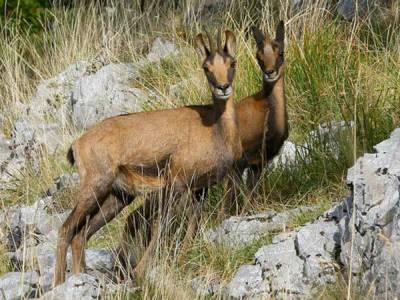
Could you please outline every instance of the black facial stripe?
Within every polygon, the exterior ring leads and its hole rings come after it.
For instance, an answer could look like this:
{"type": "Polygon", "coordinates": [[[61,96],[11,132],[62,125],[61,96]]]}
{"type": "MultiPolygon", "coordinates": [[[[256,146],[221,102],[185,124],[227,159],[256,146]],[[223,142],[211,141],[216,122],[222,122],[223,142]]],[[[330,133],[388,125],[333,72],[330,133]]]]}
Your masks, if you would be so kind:
{"type": "Polygon", "coordinates": [[[280,55],[279,55],[276,62],[276,70],[278,71],[283,64],[284,62],[284,57],[280,55]]]}
{"type": "Polygon", "coordinates": [[[212,64],[214,59],[216,55],[215,51],[214,53],[211,53],[207,59],[207,61],[211,64],[212,64]]]}
{"type": "Polygon", "coordinates": [[[213,86],[217,86],[218,84],[214,74],[209,72],[209,73],[206,74],[206,76],[208,80],[213,86]]]}
{"type": "Polygon", "coordinates": [[[233,80],[235,73],[235,69],[233,68],[229,68],[228,73],[227,80],[228,78],[228,83],[230,83],[230,85],[233,81],[233,80]]]}

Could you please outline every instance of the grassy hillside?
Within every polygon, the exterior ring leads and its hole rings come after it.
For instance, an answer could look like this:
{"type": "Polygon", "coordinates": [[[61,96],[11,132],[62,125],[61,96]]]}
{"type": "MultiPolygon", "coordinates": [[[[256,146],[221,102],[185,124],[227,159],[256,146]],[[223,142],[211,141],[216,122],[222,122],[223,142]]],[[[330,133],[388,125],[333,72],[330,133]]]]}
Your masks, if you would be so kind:
{"type": "MultiPolygon", "coordinates": [[[[40,80],[52,77],[78,60],[91,60],[101,55],[111,62],[135,62],[146,52],[155,36],[173,41],[182,51],[177,55],[142,69],[139,80],[132,82],[132,86],[152,91],[155,96],[144,106],[148,110],[198,103],[208,103],[211,99],[203,73],[192,45],[194,35],[206,28],[213,33],[222,28],[229,28],[235,32],[238,42],[238,70],[235,82],[235,93],[238,100],[259,90],[261,85],[261,76],[254,56],[255,44],[247,30],[254,24],[272,33],[280,18],[286,21],[286,90],[290,123],[290,140],[299,144],[308,142],[310,131],[317,129],[320,123],[340,120],[353,121],[356,125],[337,136],[335,150],[321,142],[311,149],[310,161],[299,160],[296,166],[266,170],[258,193],[250,199],[237,199],[246,202],[245,214],[270,209],[283,210],[305,204],[316,204],[323,210],[347,193],[343,179],[348,168],[360,154],[372,150],[372,146],[387,137],[400,122],[400,7],[398,1],[393,1],[391,7],[363,19],[347,22],[325,9],[325,1],[321,0],[297,13],[291,10],[288,1],[256,1],[236,0],[227,6],[199,13],[199,1],[184,1],[166,5],[149,1],[147,9],[142,14],[139,3],[123,4],[113,0],[108,7],[91,4],[83,6],[52,8],[48,19],[44,19],[41,30],[34,32],[13,22],[4,23],[0,31],[0,129],[8,137],[20,112],[18,103],[29,102],[40,80]],[[182,91],[178,97],[170,97],[169,92],[170,86],[181,83],[182,91]]],[[[133,298],[175,298],[178,291],[185,300],[190,298],[189,286],[191,277],[202,276],[210,279],[229,280],[239,265],[251,262],[255,251],[270,240],[270,236],[238,250],[224,249],[208,243],[203,238],[204,231],[217,222],[217,211],[225,191],[222,185],[213,188],[206,202],[200,230],[186,254],[187,263],[180,265],[176,261],[180,254],[180,242],[185,230],[184,214],[168,226],[174,229],[160,239],[154,263],[163,270],[163,279],[144,284],[133,298]]],[[[30,202],[46,190],[56,176],[71,170],[66,161],[65,155],[68,145],[57,154],[42,153],[39,171],[26,167],[7,189],[0,192],[1,205],[30,202]]],[[[114,249],[118,246],[119,233],[123,230],[123,215],[92,239],[90,245],[106,245],[114,249]]],[[[306,215],[292,221],[294,227],[312,219],[315,215],[306,215]]],[[[71,141],[81,134],[71,127],[68,137],[71,141]]],[[[344,288],[340,287],[328,292],[334,299],[344,288]]],[[[72,196],[66,193],[65,198],[59,201],[67,203],[72,196]]]]}

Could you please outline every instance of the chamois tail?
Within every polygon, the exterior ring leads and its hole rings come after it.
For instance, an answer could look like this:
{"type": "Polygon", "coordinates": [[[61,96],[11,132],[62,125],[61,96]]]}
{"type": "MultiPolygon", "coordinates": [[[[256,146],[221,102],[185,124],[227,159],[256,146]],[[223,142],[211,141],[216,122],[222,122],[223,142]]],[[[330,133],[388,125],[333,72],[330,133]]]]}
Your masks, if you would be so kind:
{"type": "Polygon", "coordinates": [[[74,155],[73,152],[72,146],[71,146],[68,151],[67,154],[67,159],[71,165],[71,166],[74,165],[75,161],[74,155]]]}

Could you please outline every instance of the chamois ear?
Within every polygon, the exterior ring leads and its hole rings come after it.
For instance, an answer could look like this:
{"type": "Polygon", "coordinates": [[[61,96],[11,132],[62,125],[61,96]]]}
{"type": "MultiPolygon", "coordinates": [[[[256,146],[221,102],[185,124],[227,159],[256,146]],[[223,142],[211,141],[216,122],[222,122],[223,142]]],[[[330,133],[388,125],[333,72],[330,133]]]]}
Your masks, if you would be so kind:
{"type": "Polygon", "coordinates": [[[233,57],[235,56],[236,48],[236,39],[234,33],[228,30],[225,31],[225,36],[226,40],[225,42],[224,51],[228,54],[233,57]]]}
{"type": "Polygon", "coordinates": [[[257,46],[258,47],[262,47],[265,37],[261,30],[258,28],[254,26],[251,28],[253,35],[253,36],[256,42],[257,46]]]}
{"type": "Polygon", "coordinates": [[[275,40],[280,43],[284,43],[285,33],[284,22],[281,20],[278,24],[276,31],[276,35],[275,40]]]}
{"type": "Polygon", "coordinates": [[[196,36],[195,40],[197,48],[197,50],[199,54],[202,58],[203,59],[207,58],[210,54],[210,51],[206,45],[203,38],[203,36],[201,33],[196,36]]]}

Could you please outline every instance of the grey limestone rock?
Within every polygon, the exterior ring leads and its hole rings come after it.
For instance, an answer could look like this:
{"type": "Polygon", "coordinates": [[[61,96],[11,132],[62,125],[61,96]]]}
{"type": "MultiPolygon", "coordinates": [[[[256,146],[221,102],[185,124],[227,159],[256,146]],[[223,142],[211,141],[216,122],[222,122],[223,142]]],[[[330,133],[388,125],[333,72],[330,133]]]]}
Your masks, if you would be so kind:
{"type": "Polygon", "coordinates": [[[156,38],[153,42],[152,46],[149,52],[146,57],[147,61],[150,62],[158,62],[168,57],[169,56],[174,55],[178,53],[178,50],[175,44],[167,40],[164,40],[160,38],[156,38]]]}
{"type": "Polygon", "coordinates": [[[206,232],[206,236],[210,241],[223,244],[233,248],[238,248],[243,246],[250,242],[258,239],[267,233],[278,232],[284,230],[291,218],[306,211],[311,211],[316,208],[310,206],[302,207],[279,213],[272,211],[268,211],[254,215],[241,217],[237,216],[231,217],[225,221],[219,226],[206,232]]]}
{"type": "Polygon", "coordinates": [[[261,296],[262,294],[267,295],[270,291],[270,289],[268,281],[263,279],[262,272],[262,268],[258,265],[242,265],[239,269],[230,283],[226,287],[226,294],[233,298],[240,299],[247,297],[251,297],[256,295],[261,296]]]}
{"type": "Polygon", "coordinates": [[[397,284],[400,280],[399,258],[398,245],[400,238],[399,222],[400,212],[400,129],[396,129],[391,135],[390,139],[386,140],[375,146],[376,153],[366,154],[357,160],[356,164],[349,170],[347,178],[348,184],[352,186],[355,212],[354,227],[349,216],[343,223],[344,230],[341,239],[341,247],[340,262],[347,267],[352,264],[353,274],[359,275],[361,287],[370,289],[371,293],[380,298],[384,293],[389,296],[400,295],[400,286],[397,284]],[[352,250],[351,243],[352,239],[354,240],[352,250]],[[385,284],[385,292],[381,289],[385,284]]]}
{"type": "Polygon", "coordinates": [[[274,294],[282,293],[298,295],[306,294],[308,290],[308,286],[306,284],[302,275],[304,262],[296,253],[295,242],[292,236],[287,238],[288,239],[264,246],[257,251],[255,258],[256,263],[260,265],[263,271],[263,278],[270,282],[271,288],[271,292],[274,294]]]}
{"type": "Polygon", "coordinates": [[[117,115],[127,113],[140,111],[142,103],[146,100],[146,96],[142,90],[132,87],[132,82],[138,75],[136,67],[130,64],[110,64],[101,68],[95,73],[82,76],[76,83],[72,93],[72,118],[75,125],[79,128],[86,128],[106,118],[117,115]]]}
{"type": "Polygon", "coordinates": [[[37,289],[38,287],[39,277],[36,272],[10,272],[0,277],[0,300],[15,300],[24,299],[32,297],[35,297],[38,291],[37,289]]]}
{"type": "Polygon", "coordinates": [[[40,299],[45,300],[77,300],[75,299],[87,300],[98,299],[100,295],[101,291],[101,285],[98,279],[88,274],[81,274],[75,274],[71,276],[67,279],[65,283],[58,286],[44,294],[40,299]]]}

